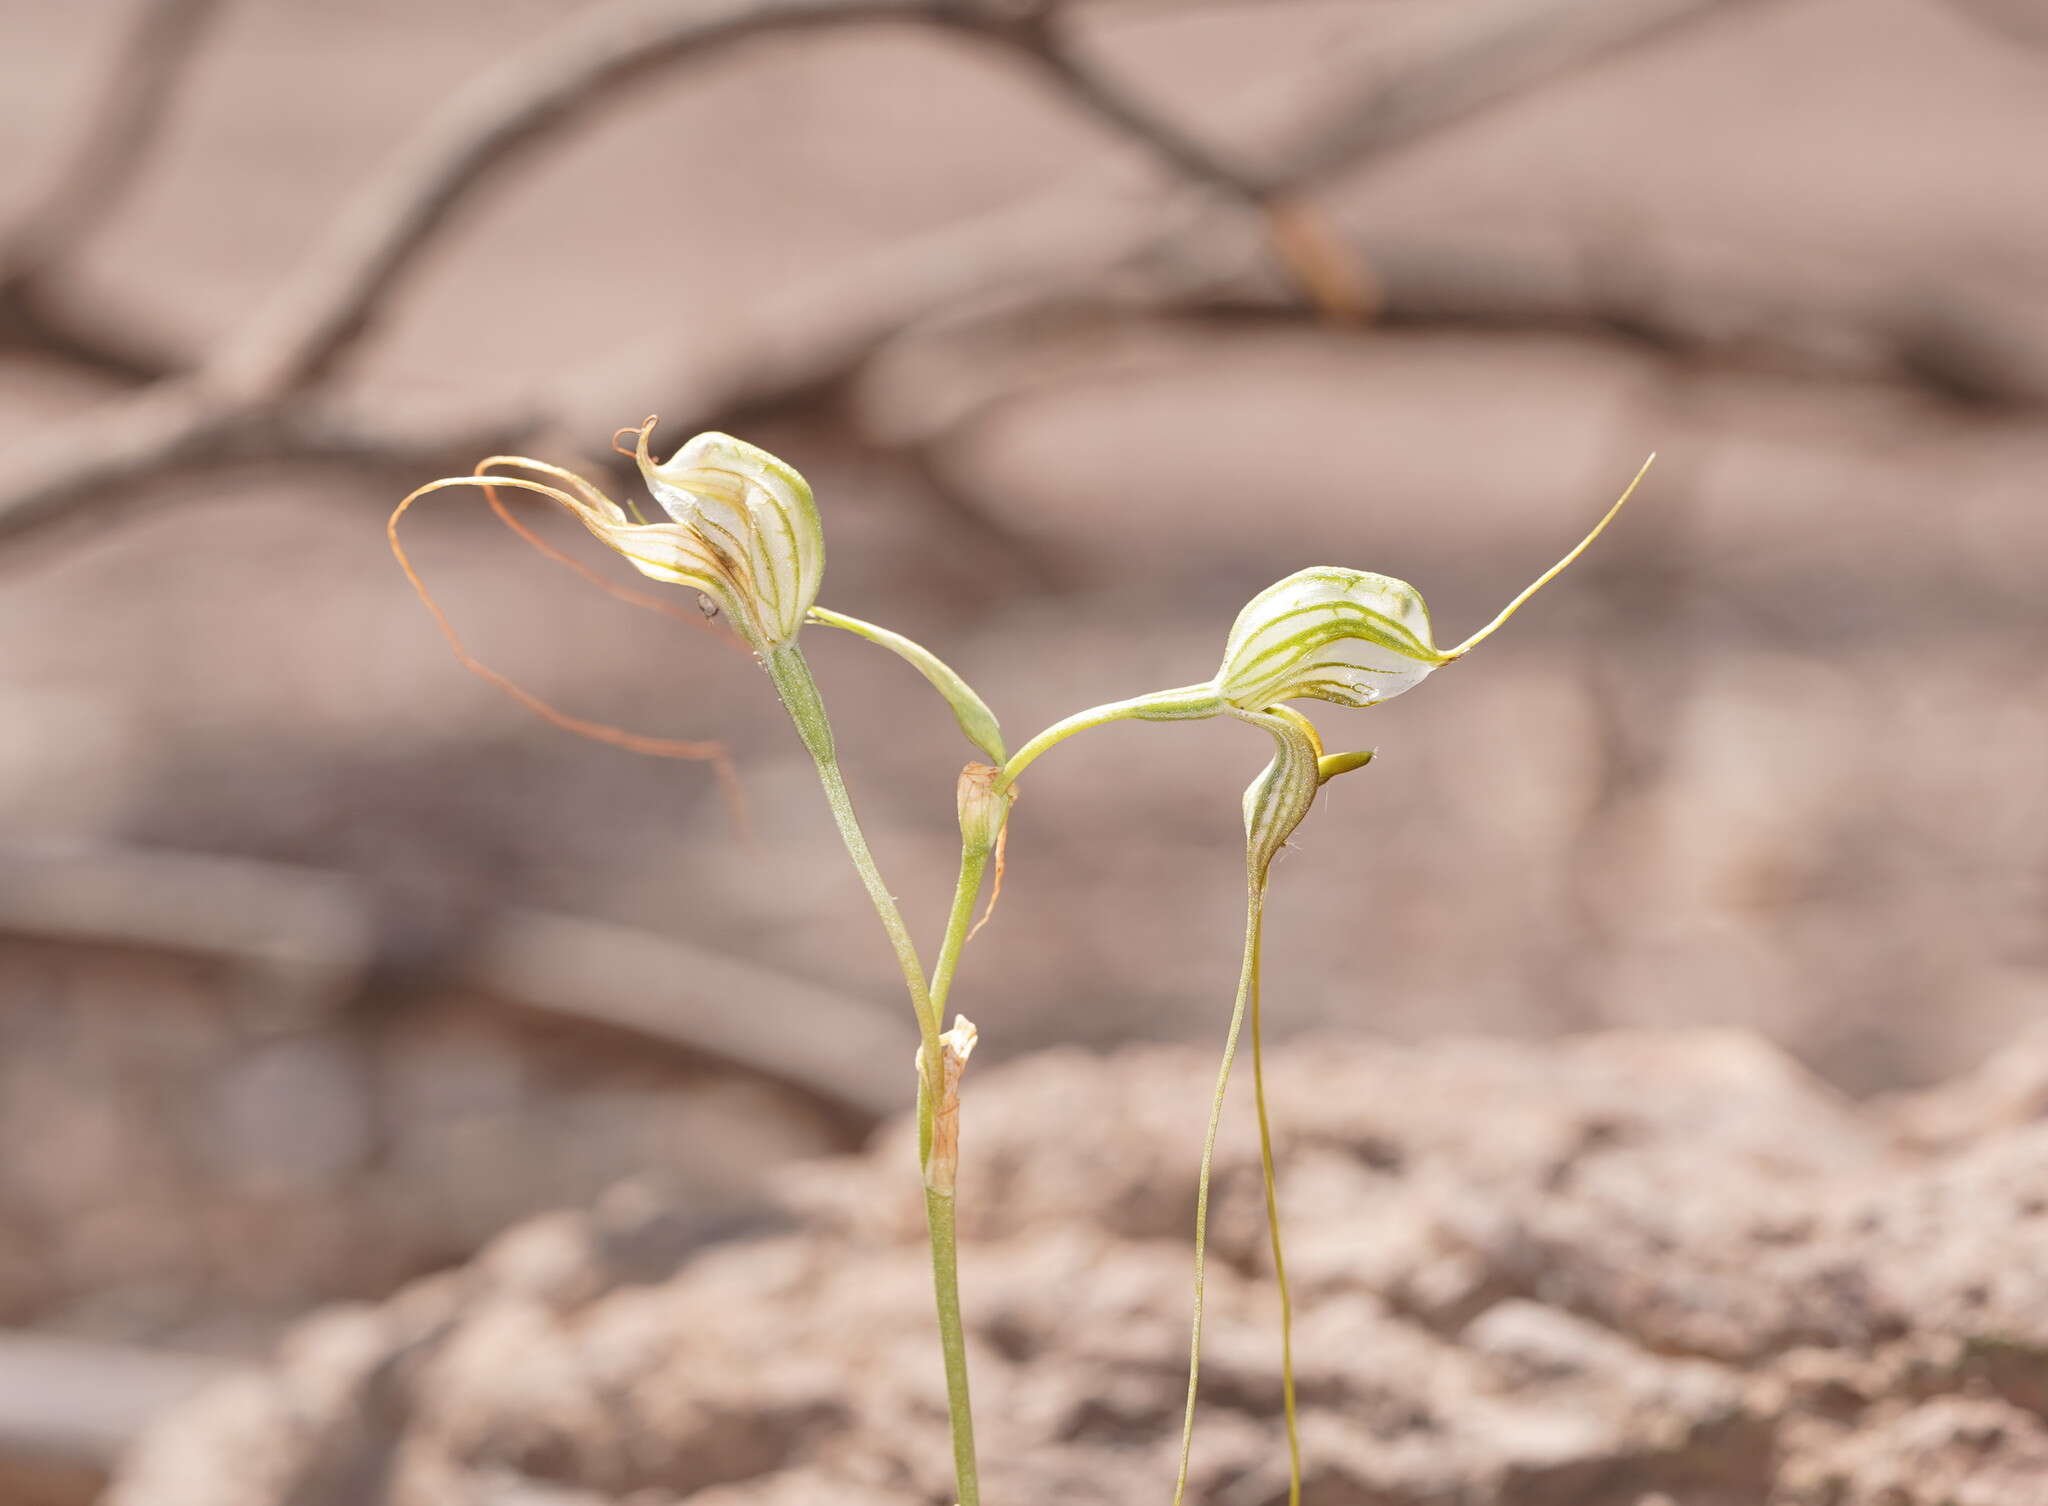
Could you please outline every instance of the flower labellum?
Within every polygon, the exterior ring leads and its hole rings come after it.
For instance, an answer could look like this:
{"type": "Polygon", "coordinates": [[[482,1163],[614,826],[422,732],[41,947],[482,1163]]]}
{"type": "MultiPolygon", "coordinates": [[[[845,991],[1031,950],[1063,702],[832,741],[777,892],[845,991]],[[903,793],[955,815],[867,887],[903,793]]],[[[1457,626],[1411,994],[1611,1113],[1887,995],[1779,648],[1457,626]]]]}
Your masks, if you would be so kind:
{"type": "Polygon", "coordinates": [[[1314,725],[1289,708],[1278,707],[1267,711],[1238,711],[1235,715],[1270,732],[1275,742],[1275,757],[1246,790],[1243,805],[1248,861],[1254,882],[1262,886],[1271,863],[1311,809],[1320,782],[1318,765],[1323,750],[1314,725]]]}
{"type": "Polygon", "coordinates": [[[1278,704],[1265,711],[1232,711],[1233,716],[1266,730],[1275,741],[1275,758],[1247,789],[1243,804],[1248,859],[1255,880],[1261,882],[1275,857],[1308,814],[1321,784],[1336,776],[1366,766],[1374,757],[1373,750],[1324,755],[1319,732],[1309,720],[1291,708],[1278,704]]]}

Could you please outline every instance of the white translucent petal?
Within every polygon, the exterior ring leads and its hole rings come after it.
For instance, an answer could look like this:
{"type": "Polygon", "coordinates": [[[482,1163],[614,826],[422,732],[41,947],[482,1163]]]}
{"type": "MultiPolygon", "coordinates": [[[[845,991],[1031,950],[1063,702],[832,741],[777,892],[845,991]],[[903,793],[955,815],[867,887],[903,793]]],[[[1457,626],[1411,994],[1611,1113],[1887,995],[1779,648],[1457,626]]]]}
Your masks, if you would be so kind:
{"type": "Polygon", "coordinates": [[[1282,580],[1253,598],[1234,624],[1217,681],[1228,701],[1254,711],[1292,698],[1318,698],[1349,706],[1370,706],[1410,688],[1442,661],[1433,644],[1427,607],[1413,587],[1390,577],[1338,567],[1313,567],[1282,580]]]}

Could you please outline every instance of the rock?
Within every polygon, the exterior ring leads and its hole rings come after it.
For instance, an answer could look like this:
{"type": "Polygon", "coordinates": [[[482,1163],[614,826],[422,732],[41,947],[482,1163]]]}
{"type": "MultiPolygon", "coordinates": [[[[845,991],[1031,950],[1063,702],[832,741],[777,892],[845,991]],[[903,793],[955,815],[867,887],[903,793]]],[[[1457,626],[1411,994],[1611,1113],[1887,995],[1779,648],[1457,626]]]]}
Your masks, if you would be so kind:
{"type": "MultiPolygon", "coordinates": [[[[1899,1103],[1859,1109],[1755,1038],[1719,1033],[1602,1035],[1558,1043],[1316,1041],[1271,1053],[1309,1496],[1316,1506],[1999,1506],[2036,1500],[2048,1457],[2048,1127],[1996,1112],[1972,1135],[1949,1113],[1943,1135],[1901,1135],[1899,1103]]],[[[623,1255],[620,1207],[658,1225],[644,1195],[528,1223],[462,1272],[309,1324],[266,1373],[215,1388],[169,1417],[131,1458],[111,1506],[354,1506],[372,1485],[393,1506],[472,1500],[533,1506],[871,1506],[950,1502],[949,1457],[909,1125],[896,1124],[862,1156],[795,1168],[782,1183],[794,1230],[712,1248],[652,1282],[623,1255]]],[[[1194,1167],[1213,1063],[1185,1048],[1041,1055],[970,1081],[963,1141],[964,1275],[985,1487],[989,1500],[1116,1506],[1161,1494],[1172,1478],[1183,1397],[1194,1167]]],[[[1275,1506],[1286,1499],[1278,1348],[1249,1093],[1236,1094],[1217,1167],[1203,1396],[1190,1496],[1213,1506],[1275,1506]]]]}

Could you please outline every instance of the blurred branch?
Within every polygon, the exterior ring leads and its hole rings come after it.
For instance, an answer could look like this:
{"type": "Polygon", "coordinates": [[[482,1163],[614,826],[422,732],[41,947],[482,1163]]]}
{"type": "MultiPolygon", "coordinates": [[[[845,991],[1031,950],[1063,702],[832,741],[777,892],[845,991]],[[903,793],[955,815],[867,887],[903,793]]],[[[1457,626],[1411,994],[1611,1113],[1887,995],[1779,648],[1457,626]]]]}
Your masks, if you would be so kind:
{"type": "MultiPolygon", "coordinates": [[[[2048,308],[2028,311],[2018,295],[1994,300],[1963,288],[1851,277],[1833,263],[1799,280],[1783,264],[1741,272],[1691,259],[1685,270],[1659,267],[1652,252],[1636,245],[1624,271],[1606,253],[1569,256],[1551,247],[1356,234],[1332,227],[1345,254],[1373,270],[1377,305],[1370,331],[1540,333],[1600,341],[1703,372],[1744,371],[1806,380],[1899,383],[1961,408],[2026,412],[2048,411],[2048,308]]],[[[908,328],[863,367],[858,398],[865,423],[898,448],[947,445],[964,429],[1017,400],[1092,377],[1123,377],[1186,357],[1186,348],[1160,339],[1170,332],[1255,326],[1330,328],[1323,311],[1273,274],[1249,228],[1210,223],[1188,234],[1173,255],[1137,275],[1026,287],[908,328]]]]}
{"type": "Polygon", "coordinates": [[[698,0],[620,0],[578,18],[456,95],[355,199],[295,275],[193,373],[158,384],[29,449],[14,471],[16,483],[0,500],[0,540],[14,536],[85,506],[119,504],[124,492],[167,472],[241,460],[285,458],[300,453],[297,434],[329,426],[305,414],[318,406],[316,388],[368,329],[374,315],[459,205],[530,145],[643,74],[744,36],[768,30],[916,15],[938,0],[728,0],[710,7],[698,0]]]}
{"type": "MultiPolygon", "coordinates": [[[[592,920],[533,910],[503,910],[441,964],[436,981],[527,1012],[734,1063],[871,1122],[901,1108],[900,1061],[910,1044],[888,1013],[801,979],[668,937],[592,920]]],[[[12,851],[0,856],[0,934],[199,955],[249,972],[298,1011],[338,1008],[357,992],[379,961],[373,893],[344,875],[234,857],[113,849],[62,853],[12,851]]]]}
{"type": "Polygon", "coordinates": [[[1067,24],[1068,9],[1056,3],[1044,3],[1022,16],[998,24],[983,22],[1000,39],[1009,43],[1074,103],[1113,129],[1145,144],[1163,162],[1189,183],[1210,188],[1265,219],[1273,253],[1318,310],[1335,321],[1358,321],[1370,311],[1363,278],[1332,246],[1315,211],[1275,175],[1235,162],[1157,113],[1073,44],[1067,24]]]}
{"type": "Polygon", "coordinates": [[[56,276],[90,236],[123,202],[161,136],[171,102],[219,6],[219,0],[144,0],[119,50],[101,98],[74,150],[51,177],[49,186],[0,242],[0,344],[29,348],[128,381],[152,381],[168,372],[169,362],[104,317],[87,318],[55,288],[56,276]]]}
{"type": "MultiPolygon", "coordinates": [[[[0,538],[12,537],[88,505],[117,505],[125,491],[170,471],[248,459],[278,459],[300,453],[299,436],[335,426],[305,414],[318,406],[318,387],[369,328],[375,314],[457,208],[520,153],[638,78],[746,36],[769,31],[892,19],[959,25],[964,14],[948,0],[728,0],[709,7],[700,0],[620,0],[574,20],[525,53],[487,73],[444,107],[340,216],[320,246],[275,295],[191,376],[167,380],[30,449],[14,469],[15,484],[0,500],[0,538]]],[[[52,248],[86,222],[68,200],[41,217],[51,228],[36,237],[52,248]]],[[[108,126],[94,138],[130,142],[133,132],[108,126]]],[[[162,103],[172,69],[151,96],[162,103]]],[[[118,125],[143,116],[116,111],[118,125]]],[[[30,264],[47,268],[51,251],[30,264]]]]}
{"type": "MultiPolygon", "coordinates": [[[[161,383],[31,447],[10,470],[15,484],[0,496],[0,542],[85,509],[106,510],[167,475],[248,461],[433,453],[482,428],[473,414],[439,442],[420,435],[387,446],[372,415],[339,410],[325,384],[456,209],[521,153],[634,81],[743,37],[775,31],[896,19],[972,33],[1004,47],[1059,84],[1063,96],[1136,139],[1203,188],[1262,206],[1263,223],[1322,312],[1344,312],[1364,274],[1300,197],[1322,175],[1384,153],[1617,50],[1742,0],[1498,0],[1441,28],[1391,84],[1336,86],[1349,105],[1294,149],[1277,176],[1235,166],[1140,105],[1075,52],[1045,11],[998,11],[989,0],[614,0],[460,91],[357,198],[295,275],[190,376],[161,383]],[[1271,183],[1286,182],[1289,197],[1277,201],[1271,183]]],[[[776,333],[764,358],[744,339],[719,352],[728,369],[683,374],[700,385],[760,402],[839,379],[895,333],[986,291],[991,268],[1042,281],[1115,272],[1204,233],[1159,195],[1112,205],[1109,225],[1074,237],[1071,195],[1062,192],[900,249],[833,286],[807,289],[790,302],[823,328],[791,325],[788,305],[766,314],[776,333]],[[1039,260],[1029,267],[992,238],[1026,225],[1039,260]],[[939,248],[973,255],[939,267],[939,248]]],[[[493,427],[532,431],[563,416],[558,399],[493,427]]],[[[714,415],[687,409],[690,428],[714,415]]]]}
{"type": "MultiPolygon", "coordinates": [[[[1359,237],[1354,244],[1379,273],[1384,297],[1379,323],[1386,328],[1560,333],[1616,341],[1658,356],[1818,379],[1903,382],[1958,404],[2048,408],[2048,341],[2029,341],[2010,299],[1994,302],[1957,287],[1930,287],[1918,279],[1860,278],[1837,264],[1807,268],[1716,265],[1662,266],[1655,251],[1636,243],[1623,258],[1596,244],[1574,259],[1497,240],[1484,247],[1418,237],[1405,240],[1359,237]]],[[[1302,322],[1313,316],[1283,288],[1242,274],[1180,301],[1170,312],[1209,320],[1268,319],[1302,322]]],[[[2048,333],[2048,312],[2031,322],[2048,333]]]]}
{"type": "Polygon", "coordinates": [[[281,396],[326,376],[368,330],[376,314],[456,210],[539,141],[565,128],[594,106],[614,104],[628,85],[752,35],[874,21],[936,19],[943,0],[615,0],[574,19],[516,57],[487,72],[450,99],[341,215],[309,260],[206,367],[207,384],[254,399],[281,396]]]}
{"type": "Polygon", "coordinates": [[[1230,163],[1224,155],[1154,111],[1073,43],[1067,7],[1046,2],[1012,17],[985,9],[969,13],[976,29],[1011,45],[1060,91],[1111,128],[1142,142],[1185,179],[1217,189],[1255,208],[1264,208],[1274,185],[1252,167],[1230,163]]]}
{"type": "Polygon", "coordinates": [[[167,109],[218,5],[218,0],[145,0],[116,59],[102,99],[71,156],[56,174],[42,199],[17,221],[4,252],[5,271],[10,278],[30,278],[44,274],[73,251],[116,209],[137,178],[162,129],[167,109]]]}
{"type": "Polygon", "coordinates": [[[15,279],[0,270],[0,353],[15,351],[58,362],[130,387],[160,380],[174,372],[178,363],[166,344],[125,324],[118,326],[102,312],[89,312],[79,307],[80,300],[46,278],[15,279]]]}
{"type": "Polygon", "coordinates": [[[593,920],[524,909],[505,911],[452,966],[453,981],[536,1013],[591,1024],[732,1062],[777,1081],[790,1083],[869,1122],[902,1111],[899,1064],[911,1046],[889,1013],[795,977],[658,934],[593,920]]]}
{"type": "MultiPolygon", "coordinates": [[[[1232,276],[1256,279],[1267,269],[1239,214],[1219,238],[1216,220],[1126,165],[1095,166],[1025,200],[897,242],[737,310],[724,328],[706,325],[681,349],[665,331],[573,373],[539,403],[567,429],[596,432],[635,403],[686,415],[685,427],[705,427],[715,415],[838,390],[892,342],[994,304],[1009,307],[1113,288],[1156,307],[1232,276]]],[[[1273,169],[1206,168],[1193,176],[1209,185],[1243,172],[1225,196],[1248,202],[1285,182],[1282,211],[1315,188],[1316,176],[1300,163],[1315,159],[1321,172],[1356,170],[1422,137],[1433,126],[1451,127],[1570,70],[1610,58],[1629,40],[1613,23],[1623,13],[1640,17],[1639,43],[1654,40],[1682,19],[1670,0],[1638,8],[1619,0],[1599,0],[1609,24],[1579,32],[1591,50],[1575,59],[1551,48],[1546,71],[1509,67],[1509,51],[1494,32],[1460,15],[1412,46],[1401,72],[1383,83],[1381,60],[1369,50],[1254,86],[1214,112],[1240,136],[1292,135],[1293,145],[1263,152],[1273,169]],[[1297,124],[1303,113],[1338,122],[1349,156],[1297,124]],[[1350,122],[1379,113],[1389,125],[1377,136],[1361,136],[1350,122]]],[[[1354,270],[1370,267],[1371,249],[1343,243],[1326,221],[1317,226],[1354,270]]],[[[1519,29],[1527,2],[1481,7],[1496,25],[1519,29]]],[[[1687,13],[1701,20],[1738,0],[1690,0],[1687,13]]],[[[1272,202],[1254,227],[1270,235],[1272,202]]],[[[1176,155],[1155,140],[1147,143],[1164,160],[1176,155]]]]}
{"type": "Polygon", "coordinates": [[[1304,127],[1283,175],[1290,187],[1317,182],[1526,93],[1536,87],[1657,39],[1672,29],[1754,4],[1758,0],[1488,0],[1488,4],[1444,9],[1427,52],[1383,85],[1343,99],[1304,127]]]}
{"type": "Polygon", "coordinates": [[[1948,9],[1983,32],[2000,40],[2034,48],[2048,47],[2048,13],[2037,0],[1945,0],[1948,9]]]}

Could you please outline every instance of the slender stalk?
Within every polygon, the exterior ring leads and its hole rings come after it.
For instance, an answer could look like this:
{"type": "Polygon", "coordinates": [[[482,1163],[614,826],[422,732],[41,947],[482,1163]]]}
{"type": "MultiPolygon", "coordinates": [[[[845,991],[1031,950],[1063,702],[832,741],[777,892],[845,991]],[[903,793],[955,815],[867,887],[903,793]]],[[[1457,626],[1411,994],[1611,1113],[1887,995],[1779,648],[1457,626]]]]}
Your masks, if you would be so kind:
{"type": "Polygon", "coordinates": [[[936,1015],[943,1017],[962,950],[973,919],[973,912],[991,856],[991,849],[977,844],[963,844],[958,879],[946,930],[936,962],[929,992],[932,1007],[936,1015]]]}
{"type": "MultiPolygon", "coordinates": [[[[928,1236],[952,1430],[958,1506],[980,1506],[964,1340],[957,1282],[957,1243],[952,1192],[932,1188],[933,1122],[942,1098],[942,1054],[939,1025],[942,999],[936,1003],[908,927],[873,858],[839,767],[831,728],[814,678],[800,650],[792,642],[766,651],[761,660],[814,762],[841,838],[896,953],[919,1025],[917,1117],[921,1167],[925,1177],[928,1236]]],[[[941,974],[949,987],[953,969],[942,959],[941,974]]],[[[968,877],[963,859],[962,885],[968,877]]],[[[957,961],[958,944],[950,947],[957,961]]]]}
{"type": "Polygon", "coordinates": [[[880,873],[860,825],[836,757],[836,745],[814,677],[799,648],[793,643],[769,650],[762,660],[808,751],[812,754],[829,806],[845,846],[895,952],[918,1020],[928,1061],[922,1069],[927,1077],[936,1071],[939,1018],[932,1005],[921,960],[897,904],[880,873]]]}
{"type": "Polygon", "coordinates": [[[1275,739],[1275,759],[1246,792],[1247,873],[1252,902],[1246,919],[1248,971],[1240,986],[1240,1009],[1248,995],[1254,1085],[1265,1208],[1281,1310],[1282,1396],[1289,1460],[1289,1506],[1300,1506],[1302,1477],[1292,1339],[1292,1301],[1283,1252],[1273,1140],[1264,1075],[1262,988],[1259,940],[1272,862],[1312,806],[1317,791],[1327,778],[1371,762],[1372,752],[1326,756],[1314,726],[1290,708],[1275,705],[1262,712],[1233,711],[1241,719],[1264,728],[1275,739]]]}
{"type": "MultiPolygon", "coordinates": [[[[925,1204],[942,1347],[947,1357],[948,1399],[959,1506],[978,1506],[978,1474],[957,1276],[957,1227],[953,1184],[957,1165],[945,1167],[943,1178],[934,1177],[931,1114],[920,1114],[921,1153],[927,1167],[925,1204]]],[[[942,1019],[991,851],[977,844],[964,844],[955,894],[930,987],[930,1002],[934,1015],[942,1019]]],[[[957,1140],[946,1152],[957,1159],[957,1140]]]]}
{"type": "MultiPolygon", "coordinates": [[[[1259,1131],[1263,1183],[1271,1249],[1279,1297],[1281,1320],[1283,1414],[1289,1454],[1289,1506],[1300,1506],[1302,1487],[1302,1460],[1299,1433],[1292,1337],[1293,1309],[1283,1250],[1273,1145],[1263,1067],[1261,991],[1261,976],[1255,961],[1250,980],[1250,1029],[1254,1090],[1259,1131]]],[[[1248,927],[1259,923],[1248,918],[1248,927]]]]}
{"type": "Polygon", "coordinates": [[[1185,1495],[1191,1456],[1204,1316],[1207,1228],[1213,1159],[1228,1082],[1249,1003],[1255,996],[1260,969],[1263,927],[1264,885],[1262,877],[1254,873],[1248,885],[1246,937],[1239,984],[1204,1136],[1198,1180],[1195,1236],[1193,1309],[1188,1384],[1178,1469],[1173,1499],[1174,1506],[1181,1506],[1185,1495]]]}
{"type": "Polygon", "coordinates": [[[1003,766],[994,784],[997,792],[1007,791],[1024,769],[1052,747],[1081,732],[1122,719],[1163,720],[1198,719],[1216,715],[1222,707],[1214,686],[1207,683],[1160,692],[1096,707],[1068,717],[1042,731],[1017,750],[1003,766]]]}
{"type": "Polygon", "coordinates": [[[924,1195],[940,1336],[946,1357],[949,1410],[958,1506],[979,1506],[978,1474],[957,1276],[957,1241],[954,1192],[927,1187],[924,1195]]]}

